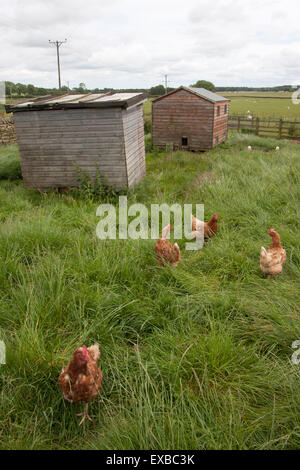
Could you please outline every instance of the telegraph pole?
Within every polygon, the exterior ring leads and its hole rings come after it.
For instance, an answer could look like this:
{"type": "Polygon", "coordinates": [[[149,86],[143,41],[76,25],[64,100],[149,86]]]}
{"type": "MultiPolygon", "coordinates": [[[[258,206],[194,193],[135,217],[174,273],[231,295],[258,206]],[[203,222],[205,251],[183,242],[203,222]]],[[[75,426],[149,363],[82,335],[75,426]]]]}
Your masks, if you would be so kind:
{"type": "Polygon", "coordinates": [[[166,73],[165,75],[165,94],[169,93],[168,92],[168,77],[167,79],[168,75],[166,73]]]}
{"type": "Polygon", "coordinates": [[[51,44],[54,44],[56,46],[57,54],[57,60],[58,72],[58,76],[59,90],[61,90],[61,84],[60,67],[59,50],[59,48],[62,44],[67,42],[67,39],[63,40],[65,41],[53,41],[49,40],[50,45],[51,44]]]}

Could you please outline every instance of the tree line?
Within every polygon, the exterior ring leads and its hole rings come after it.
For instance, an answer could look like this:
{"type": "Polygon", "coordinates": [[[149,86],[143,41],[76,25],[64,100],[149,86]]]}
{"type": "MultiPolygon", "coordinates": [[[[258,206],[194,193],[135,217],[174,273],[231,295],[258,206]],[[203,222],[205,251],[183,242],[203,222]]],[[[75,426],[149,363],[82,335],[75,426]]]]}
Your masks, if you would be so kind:
{"type": "Polygon", "coordinates": [[[60,91],[58,88],[53,88],[37,87],[32,84],[28,84],[16,83],[9,81],[5,81],[6,96],[9,98],[14,98],[23,97],[28,98],[60,93],[64,94],[69,93],[88,93],[92,92],[94,93],[115,91],[122,92],[149,92],[149,89],[119,89],[107,88],[99,89],[101,88],[88,89],[84,83],[80,83],[77,87],[70,88],[67,86],[62,86],[60,91]]]}
{"type": "MultiPolygon", "coordinates": [[[[107,92],[145,92],[152,96],[160,96],[175,89],[170,87],[166,90],[162,84],[154,86],[148,89],[144,88],[140,89],[136,88],[112,89],[114,88],[100,88],[88,89],[84,83],[80,83],[77,87],[70,88],[67,86],[62,86],[60,91],[58,88],[51,88],[37,87],[32,84],[15,83],[10,81],[5,81],[6,89],[6,95],[8,98],[35,97],[63,93],[63,94],[70,93],[87,93],[94,92],[92,93],[107,92]]],[[[213,92],[223,92],[246,91],[260,91],[264,92],[269,91],[277,92],[282,91],[294,91],[295,87],[288,85],[269,87],[220,87],[215,86],[213,83],[205,80],[198,80],[195,84],[189,85],[193,87],[204,88],[213,92]]]]}
{"type": "Polygon", "coordinates": [[[284,91],[291,92],[295,90],[299,86],[285,85],[281,85],[283,86],[265,87],[216,87],[216,91],[224,92],[239,91],[252,91],[269,92],[269,91],[273,92],[277,92],[284,91]]]}

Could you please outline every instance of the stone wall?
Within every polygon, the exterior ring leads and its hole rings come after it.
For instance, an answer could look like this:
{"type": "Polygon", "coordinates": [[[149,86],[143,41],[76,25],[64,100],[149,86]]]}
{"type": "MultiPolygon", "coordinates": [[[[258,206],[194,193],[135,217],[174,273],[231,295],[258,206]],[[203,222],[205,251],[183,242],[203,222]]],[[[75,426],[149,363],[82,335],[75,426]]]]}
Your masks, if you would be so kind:
{"type": "Polygon", "coordinates": [[[16,142],[16,138],[14,122],[12,117],[2,116],[0,114],[0,145],[14,143],[16,142]]]}

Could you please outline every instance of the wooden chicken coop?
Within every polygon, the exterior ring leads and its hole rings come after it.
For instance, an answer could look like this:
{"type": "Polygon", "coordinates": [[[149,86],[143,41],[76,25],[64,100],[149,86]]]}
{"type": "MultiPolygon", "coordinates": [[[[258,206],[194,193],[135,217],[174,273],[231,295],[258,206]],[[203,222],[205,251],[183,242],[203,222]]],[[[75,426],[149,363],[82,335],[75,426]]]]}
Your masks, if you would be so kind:
{"type": "Polygon", "coordinates": [[[14,113],[17,140],[20,152],[22,173],[25,186],[39,189],[74,186],[78,184],[78,177],[81,172],[94,178],[98,173],[105,183],[118,189],[132,186],[143,178],[145,174],[145,155],[143,114],[142,103],[147,99],[143,93],[99,93],[95,94],[79,94],[39,98],[14,105],[6,106],[6,111],[14,113]]]}
{"type": "Polygon", "coordinates": [[[228,131],[228,118],[229,104],[230,100],[203,88],[186,87],[183,86],[152,101],[152,144],[156,147],[170,147],[174,149],[203,150],[208,150],[226,140],[228,131]]]}

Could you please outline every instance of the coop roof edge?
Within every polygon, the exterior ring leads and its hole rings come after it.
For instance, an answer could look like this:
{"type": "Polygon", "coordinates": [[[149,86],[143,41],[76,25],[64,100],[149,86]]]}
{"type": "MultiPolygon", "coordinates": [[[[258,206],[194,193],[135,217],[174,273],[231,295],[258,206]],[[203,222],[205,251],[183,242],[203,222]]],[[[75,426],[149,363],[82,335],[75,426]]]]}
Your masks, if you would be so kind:
{"type": "Polygon", "coordinates": [[[182,89],[194,94],[207,100],[214,103],[228,101],[228,102],[231,100],[215,93],[210,91],[203,88],[190,87],[184,86],[180,86],[180,87],[174,90],[170,91],[170,92],[155,99],[151,102],[155,102],[161,100],[170,95],[177,92],[182,89]]]}
{"type": "Polygon", "coordinates": [[[103,97],[98,98],[98,101],[93,101],[91,95],[89,100],[87,100],[88,94],[82,98],[83,101],[72,102],[72,95],[59,95],[40,97],[33,100],[28,100],[12,105],[5,105],[6,113],[17,112],[26,112],[42,110],[76,109],[89,108],[110,108],[114,107],[119,108],[126,108],[140,104],[141,104],[147,100],[147,95],[144,93],[138,93],[131,97],[127,98],[114,100],[114,95],[122,95],[122,93],[108,94],[103,93],[103,97]],[[55,102],[55,98],[65,98],[71,96],[69,101],[55,102]],[[100,100],[105,97],[105,102],[100,100]],[[107,99],[111,97],[111,100],[107,99]]]}

